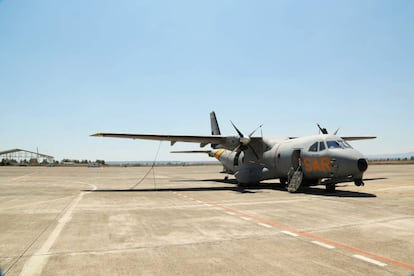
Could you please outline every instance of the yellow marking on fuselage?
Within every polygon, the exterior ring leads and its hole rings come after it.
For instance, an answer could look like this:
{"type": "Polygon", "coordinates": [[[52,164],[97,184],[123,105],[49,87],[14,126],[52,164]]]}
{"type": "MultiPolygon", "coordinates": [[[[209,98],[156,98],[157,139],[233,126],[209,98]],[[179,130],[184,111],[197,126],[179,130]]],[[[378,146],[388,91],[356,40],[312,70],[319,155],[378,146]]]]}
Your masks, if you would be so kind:
{"type": "Polygon", "coordinates": [[[223,149],[221,149],[217,151],[214,155],[214,156],[218,161],[220,157],[222,154],[223,154],[225,150],[223,149]]]}

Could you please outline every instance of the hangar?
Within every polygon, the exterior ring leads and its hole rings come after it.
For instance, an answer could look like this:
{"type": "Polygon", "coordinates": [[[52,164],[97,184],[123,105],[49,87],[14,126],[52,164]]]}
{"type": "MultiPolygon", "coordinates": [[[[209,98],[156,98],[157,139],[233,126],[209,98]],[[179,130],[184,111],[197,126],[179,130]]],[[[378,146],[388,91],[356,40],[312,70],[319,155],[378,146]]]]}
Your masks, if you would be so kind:
{"type": "Polygon", "coordinates": [[[39,153],[21,149],[9,149],[11,150],[1,151],[0,154],[0,159],[1,165],[37,165],[42,163],[45,164],[54,163],[54,157],[49,155],[39,153]]]}

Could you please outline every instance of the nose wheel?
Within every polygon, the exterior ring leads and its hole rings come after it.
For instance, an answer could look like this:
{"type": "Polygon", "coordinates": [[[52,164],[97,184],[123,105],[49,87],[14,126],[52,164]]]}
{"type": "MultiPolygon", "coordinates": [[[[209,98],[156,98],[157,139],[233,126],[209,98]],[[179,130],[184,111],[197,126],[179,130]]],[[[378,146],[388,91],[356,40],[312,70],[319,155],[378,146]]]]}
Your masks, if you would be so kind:
{"type": "Polygon", "coordinates": [[[355,185],[358,186],[364,186],[364,183],[362,179],[355,179],[354,182],[355,185]]]}
{"type": "Polygon", "coordinates": [[[336,185],[334,184],[328,184],[330,185],[326,185],[326,192],[331,193],[337,192],[336,191],[336,185]]]}

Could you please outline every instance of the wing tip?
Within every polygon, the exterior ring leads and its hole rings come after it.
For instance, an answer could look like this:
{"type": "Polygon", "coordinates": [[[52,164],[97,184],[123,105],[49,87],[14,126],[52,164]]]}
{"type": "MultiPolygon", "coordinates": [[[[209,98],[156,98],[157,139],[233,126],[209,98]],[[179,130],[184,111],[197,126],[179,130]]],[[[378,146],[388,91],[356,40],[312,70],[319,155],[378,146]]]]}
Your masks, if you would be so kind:
{"type": "Polygon", "coordinates": [[[343,139],[347,141],[365,140],[375,139],[378,137],[376,136],[348,136],[344,137],[340,137],[343,139]]]}

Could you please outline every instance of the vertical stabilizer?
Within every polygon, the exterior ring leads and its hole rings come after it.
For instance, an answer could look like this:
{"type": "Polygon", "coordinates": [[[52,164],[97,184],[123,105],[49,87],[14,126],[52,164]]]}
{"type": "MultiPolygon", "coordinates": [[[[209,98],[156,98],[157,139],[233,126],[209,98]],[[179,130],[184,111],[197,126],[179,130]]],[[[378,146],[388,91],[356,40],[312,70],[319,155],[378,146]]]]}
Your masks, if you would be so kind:
{"type": "Polygon", "coordinates": [[[213,110],[210,114],[211,128],[211,135],[221,135],[221,134],[217,120],[216,116],[214,111],[213,110]]]}
{"type": "MultiPolygon", "coordinates": [[[[214,111],[213,110],[210,114],[211,130],[211,135],[221,135],[221,134],[217,120],[216,116],[214,111]]],[[[220,148],[220,146],[216,144],[211,144],[211,146],[213,149],[220,148]]]]}

